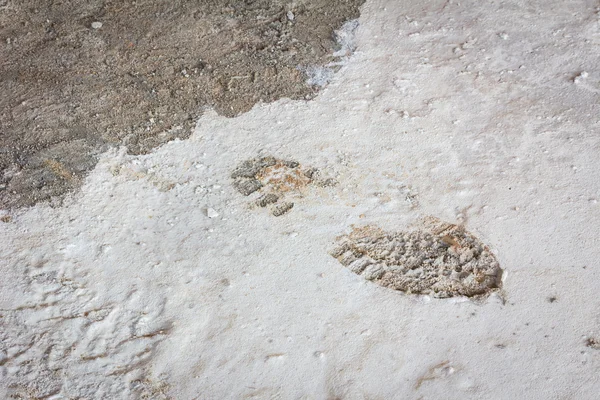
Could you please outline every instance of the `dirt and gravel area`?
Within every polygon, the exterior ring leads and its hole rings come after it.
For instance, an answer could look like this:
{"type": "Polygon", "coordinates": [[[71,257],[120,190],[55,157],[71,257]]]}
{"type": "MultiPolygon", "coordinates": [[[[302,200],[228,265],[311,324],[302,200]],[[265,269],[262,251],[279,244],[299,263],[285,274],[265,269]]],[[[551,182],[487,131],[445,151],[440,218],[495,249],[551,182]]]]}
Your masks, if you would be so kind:
{"type": "Polygon", "coordinates": [[[95,166],[98,154],[113,146],[126,146],[132,154],[144,153],[169,140],[187,137],[195,121],[205,108],[211,107],[221,114],[232,117],[249,110],[256,102],[270,102],[280,98],[311,99],[319,88],[308,80],[307,69],[333,62],[336,49],[335,31],[346,21],[357,18],[362,0],[234,0],[116,1],[90,0],[41,1],[27,0],[0,0],[0,201],[0,208],[19,208],[50,199],[60,202],[61,195],[79,186],[85,174],[95,166]]]}

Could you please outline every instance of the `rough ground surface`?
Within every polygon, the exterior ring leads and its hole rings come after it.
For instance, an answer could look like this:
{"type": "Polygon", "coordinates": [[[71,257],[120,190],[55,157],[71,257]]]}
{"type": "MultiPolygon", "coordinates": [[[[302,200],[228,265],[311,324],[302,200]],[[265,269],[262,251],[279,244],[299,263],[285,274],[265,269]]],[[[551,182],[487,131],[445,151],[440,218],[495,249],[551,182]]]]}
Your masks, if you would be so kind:
{"type": "Polygon", "coordinates": [[[189,139],[170,141],[147,154],[133,155],[113,148],[103,155],[80,189],[56,208],[45,202],[28,209],[0,211],[0,399],[20,398],[124,400],[172,398],[178,400],[248,399],[565,400],[597,400],[600,389],[600,249],[597,230],[600,225],[600,23],[597,0],[429,0],[369,0],[361,8],[355,53],[313,101],[282,100],[259,105],[233,119],[206,110],[189,139]],[[503,270],[502,293],[493,293],[480,302],[461,297],[443,299],[402,294],[359,277],[327,253],[332,240],[352,226],[373,225],[394,233],[429,215],[465,227],[491,248],[503,270]],[[231,173],[242,161],[265,155],[317,168],[339,182],[329,189],[311,185],[302,190],[303,197],[284,217],[271,217],[267,209],[247,207],[260,193],[244,196],[233,189],[231,173]]]}
{"type": "Polygon", "coordinates": [[[383,286],[413,294],[426,294],[441,298],[460,296],[472,297],[486,295],[501,287],[502,272],[496,259],[487,247],[462,227],[431,218],[423,222],[425,229],[388,233],[375,226],[355,227],[351,233],[339,237],[331,254],[352,271],[383,286]]]}
{"type": "Polygon", "coordinates": [[[281,0],[183,0],[167,1],[145,0],[133,2],[94,0],[41,1],[31,0],[0,0],[0,188],[0,208],[27,206],[78,187],[85,173],[96,164],[97,155],[108,147],[124,145],[133,153],[144,153],[170,139],[187,137],[194,122],[207,105],[224,115],[233,116],[248,110],[257,102],[268,102],[284,97],[303,99],[312,98],[323,79],[307,79],[315,65],[326,65],[334,60],[333,53],[336,49],[334,33],[346,21],[358,17],[358,8],[365,0],[303,0],[292,2],[281,0]]]}

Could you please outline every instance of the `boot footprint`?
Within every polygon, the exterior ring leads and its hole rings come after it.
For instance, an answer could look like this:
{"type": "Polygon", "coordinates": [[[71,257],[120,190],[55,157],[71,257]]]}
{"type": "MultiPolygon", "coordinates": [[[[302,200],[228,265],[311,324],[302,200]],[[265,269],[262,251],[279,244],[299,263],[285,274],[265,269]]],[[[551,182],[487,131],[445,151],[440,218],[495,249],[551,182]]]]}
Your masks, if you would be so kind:
{"type": "Polygon", "coordinates": [[[443,222],[436,218],[431,217],[421,222],[419,229],[396,232],[386,232],[375,226],[355,227],[351,233],[338,237],[330,254],[351,271],[382,286],[402,291],[409,294],[424,294],[439,298],[459,296],[474,297],[484,297],[501,289],[502,268],[488,247],[461,226],[443,222]]]}
{"type": "Polygon", "coordinates": [[[232,173],[233,187],[244,196],[251,196],[256,192],[260,194],[253,202],[256,206],[269,209],[274,216],[280,216],[289,212],[293,208],[294,203],[285,199],[291,195],[299,193],[307,186],[314,185],[323,187],[335,185],[335,181],[331,179],[322,179],[318,170],[314,168],[306,168],[295,161],[279,159],[269,156],[246,160],[236,167],[232,173]]]}

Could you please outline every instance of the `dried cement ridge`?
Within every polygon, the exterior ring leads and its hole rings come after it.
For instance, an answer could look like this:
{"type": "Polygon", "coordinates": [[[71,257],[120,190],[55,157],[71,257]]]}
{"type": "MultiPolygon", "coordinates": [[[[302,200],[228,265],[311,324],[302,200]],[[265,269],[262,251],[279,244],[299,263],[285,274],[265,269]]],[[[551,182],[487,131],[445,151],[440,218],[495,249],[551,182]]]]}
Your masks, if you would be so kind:
{"type": "Polygon", "coordinates": [[[498,262],[487,246],[461,226],[443,222],[432,217],[423,222],[423,228],[409,231],[386,232],[375,226],[355,227],[351,233],[337,238],[335,247],[329,253],[352,271],[380,285],[412,294],[425,294],[440,298],[459,296],[475,297],[487,295],[501,287],[502,272],[498,262]]]}
{"type": "Polygon", "coordinates": [[[245,160],[232,173],[233,185],[236,190],[245,196],[249,196],[258,191],[261,195],[254,201],[255,205],[262,208],[269,207],[273,216],[280,216],[290,211],[294,205],[293,201],[283,201],[287,194],[299,193],[303,187],[313,184],[324,187],[335,185],[335,181],[331,179],[321,179],[318,169],[312,168],[305,168],[295,161],[278,159],[270,156],[245,160]]]}

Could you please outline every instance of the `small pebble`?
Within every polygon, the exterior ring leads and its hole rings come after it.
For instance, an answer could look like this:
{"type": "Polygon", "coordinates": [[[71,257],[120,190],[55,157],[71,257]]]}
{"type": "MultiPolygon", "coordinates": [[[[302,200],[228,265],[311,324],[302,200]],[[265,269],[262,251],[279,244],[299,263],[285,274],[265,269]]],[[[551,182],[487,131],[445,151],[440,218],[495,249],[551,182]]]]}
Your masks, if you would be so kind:
{"type": "Polygon", "coordinates": [[[208,217],[211,218],[215,218],[219,216],[219,213],[215,210],[212,208],[208,208],[206,212],[208,217]]]}
{"type": "Polygon", "coordinates": [[[583,82],[589,76],[588,72],[584,71],[581,72],[581,73],[576,76],[573,80],[575,84],[579,84],[583,82]]]}
{"type": "Polygon", "coordinates": [[[94,29],[98,29],[102,28],[103,25],[102,22],[96,21],[94,22],[92,22],[91,27],[94,29]]]}

